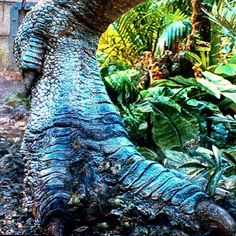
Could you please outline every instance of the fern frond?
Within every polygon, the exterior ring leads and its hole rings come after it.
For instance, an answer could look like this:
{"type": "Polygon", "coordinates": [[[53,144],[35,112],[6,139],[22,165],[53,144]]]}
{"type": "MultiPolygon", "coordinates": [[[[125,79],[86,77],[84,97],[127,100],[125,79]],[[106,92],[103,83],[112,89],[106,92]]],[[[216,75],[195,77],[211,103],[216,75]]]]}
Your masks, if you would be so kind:
{"type": "Polygon", "coordinates": [[[158,40],[156,51],[156,54],[162,55],[164,52],[165,48],[170,48],[171,45],[178,40],[182,39],[185,36],[191,32],[189,31],[190,25],[190,21],[186,20],[181,20],[174,22],[167,27],[162,33],[158,40]]]}

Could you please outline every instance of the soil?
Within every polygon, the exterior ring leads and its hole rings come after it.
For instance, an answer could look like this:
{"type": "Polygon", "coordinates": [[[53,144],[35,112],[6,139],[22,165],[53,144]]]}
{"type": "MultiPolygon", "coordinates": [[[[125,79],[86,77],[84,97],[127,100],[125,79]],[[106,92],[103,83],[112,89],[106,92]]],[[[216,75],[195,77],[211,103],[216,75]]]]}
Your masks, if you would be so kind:
{"type": "Polygon", "coordinates": [[[6,72],[0,71],[0,105],[2,106],[6,101],[7,97],[13,94],[14,93],[20,92],[24,92],[24,85],[20,74],[16,72],[6,72]]]}
{"type": "Polygon", "coordinates": [[[0,72],[0,235],[32,235],[32,225],[29,221],[33,221],[31,219],[27,222],[27,218],[22,207],[23,191],[23,184],[24,168],[23,159],[19,151],[28,116],[28,110],[20,101],[15,99],[9,100],[10,97],[24,92],[24,86],[19,74],[12,72],[13,73],[0,72]]]}

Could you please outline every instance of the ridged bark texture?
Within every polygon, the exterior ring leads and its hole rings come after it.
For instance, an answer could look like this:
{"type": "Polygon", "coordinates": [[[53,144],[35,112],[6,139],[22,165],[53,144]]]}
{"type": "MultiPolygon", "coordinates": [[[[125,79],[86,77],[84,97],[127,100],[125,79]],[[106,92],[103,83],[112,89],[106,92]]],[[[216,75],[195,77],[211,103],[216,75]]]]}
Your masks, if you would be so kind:
{"type": "Polygon", "coordinates": [[[116,1],[89,1],[85,0],[77,1],[44,1],[33,10],[27,16],[20,29],[16,40],[15,51],[18,63],[25,79],[33,79],[36,83],[32,90],[31,113],[24,139],[22,150],[25,156],[25,205],[42,224],[58,217],[69,218],[73,216],[73,195],[78,194],[82,205],[91,209],[97,204],[108,204],[107,200],[117,194],[133,205],[138,212],[151,218],[155,218],[160,214],[166,215],[172,223],[198,230],[201,216],[211,220],[218,219],[217,224],[227,217],[229,223],[220,229],[226,234],[230,232],[233,224],[233,219],[223,210],[225,216],[217,212],[215,216],[206,214],[202,209],[196,211],[199,203],[212,204],[207,196],[200,187],[195,185],[184,176],[174,171],[170,170],[155,162],[145,160],[130,141],[124,127],[120,115],[108,96],[100,75],[96,60],[96,50],[100,34],[104,31],[107,26],[125,11],[140,1],[130,1],[126,0],[116,1]]]}

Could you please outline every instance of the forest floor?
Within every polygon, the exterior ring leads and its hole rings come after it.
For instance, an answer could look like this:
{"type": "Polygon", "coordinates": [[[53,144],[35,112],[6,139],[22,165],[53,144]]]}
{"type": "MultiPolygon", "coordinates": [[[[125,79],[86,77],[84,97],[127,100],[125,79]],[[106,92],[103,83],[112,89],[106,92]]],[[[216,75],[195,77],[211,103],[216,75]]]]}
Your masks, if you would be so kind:
{"type": "Polygon", "coordinates": [[[19,74],[15,73],[0,72],[0,235],[32,235],[32,219],[26,220],[27,218],[22,207],[23,191],[23,175],[24,177],[23,159],[19,152],[21,142],[26,125],[28,114],[26,107],[16,101],[9,100],[10,96],[13,96],[18,93],[22,93],[24,90],[24,86],[19,74]]]}

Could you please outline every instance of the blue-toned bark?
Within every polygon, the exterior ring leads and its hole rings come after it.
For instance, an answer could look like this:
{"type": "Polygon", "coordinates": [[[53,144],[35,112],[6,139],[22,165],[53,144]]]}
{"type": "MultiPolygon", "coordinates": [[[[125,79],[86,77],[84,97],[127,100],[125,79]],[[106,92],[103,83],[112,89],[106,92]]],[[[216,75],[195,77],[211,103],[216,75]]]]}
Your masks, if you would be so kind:
{"type": "Polygon", "coordinates": [[[138,152],[130,141],[119,113],[109,98],[101,78],[96,60],[96,50],[99,37],[109,24],[130,8],[141,1],[116,0],[80,0],[57,0],[51,1],[42,1],[33,11],[28,14],[19,30],[15,45],[15,53],[28,89],[32,89],[31,113],[22,148],[25,158],[25,205],[41,223],[47,224],[51,222],[51,234],[56,235],[63,235],[63,222],[80,214],[73,210],[73,194],[79,195],[80,205],[84,211],[90,212],[101,205],[105,205],[109,209],[109,198],[119,196],[134,205],[138,213],[151,219],[158,218],[159,214],[165,215],[171,223],[198,231],[202,224],[213,223],[224,235],[232,235],[233,219],[222,209],[214,204],[199,186],[195,185],[185,176],[175,171],[167,169],[156,162],[148,161],[138,152]]]}

